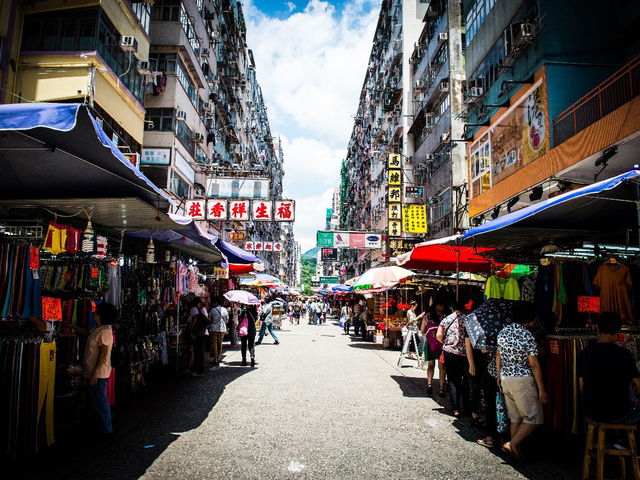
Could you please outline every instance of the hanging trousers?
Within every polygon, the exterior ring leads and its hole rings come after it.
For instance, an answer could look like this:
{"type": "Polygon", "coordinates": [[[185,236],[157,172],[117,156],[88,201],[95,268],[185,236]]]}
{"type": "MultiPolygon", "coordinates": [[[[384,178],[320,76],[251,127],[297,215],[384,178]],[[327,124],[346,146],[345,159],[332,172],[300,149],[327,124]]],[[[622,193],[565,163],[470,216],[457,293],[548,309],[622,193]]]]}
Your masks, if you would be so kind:
{"type": "Polygon", "coordinates": [[[54,391],[56,360],[56,342],[45,342],[40,345],[40,357],[39,388],[37,418],[38,427],[43,416],[45,420],[46,444],[48,447],[54,443],[54,391]]]}

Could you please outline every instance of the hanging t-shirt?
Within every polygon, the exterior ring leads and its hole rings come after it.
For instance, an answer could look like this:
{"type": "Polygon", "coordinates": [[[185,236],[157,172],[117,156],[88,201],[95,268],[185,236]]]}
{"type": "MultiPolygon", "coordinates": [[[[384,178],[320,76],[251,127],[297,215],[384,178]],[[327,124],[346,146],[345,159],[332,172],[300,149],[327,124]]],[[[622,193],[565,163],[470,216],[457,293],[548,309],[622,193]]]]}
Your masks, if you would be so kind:
{"type": "Polygon", "coordinates": [[[489,299],[493,298],[497,299],[520,300],[520,289],[517,280],[511,277],[505,279],[493,275],[488,278],[485,289],[485,297],[489,299]]]}
{"type": "Polygon", "coordinates": [[[600,311],[618,313],[625,324],[633,323],[633,319],[629,294],[632,287],[631,275],[629,269],[626,265],[618,264],[609,264],[608,263],[600,266],[593,282],[594,285],[600,289],[600,311]]]}

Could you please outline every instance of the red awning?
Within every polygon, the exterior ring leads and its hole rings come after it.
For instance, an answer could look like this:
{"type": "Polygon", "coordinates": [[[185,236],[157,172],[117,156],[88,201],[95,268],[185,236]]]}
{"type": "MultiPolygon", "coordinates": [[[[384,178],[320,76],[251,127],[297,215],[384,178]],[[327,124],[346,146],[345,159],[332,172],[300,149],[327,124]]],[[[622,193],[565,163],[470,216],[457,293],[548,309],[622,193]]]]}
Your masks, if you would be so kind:
{"type": "Polygon", "coordinates": [[[231,275],[239,275],[243,274],[252,273],[254,270],[254,264],[250,263],[251,264],[229,264],[229,271],[231,275]]]}
{"type": "Polygon", "coordinates": [[[477,254],[484,252],[494,250],[489,248],[475,248],[466,246],[446,245],[439,244],[423,245],[415,245],[413,250],[397,258],[397,263],[404,268],[426,270],[437,270],[457,272],[490,272],[493,263],[493,259],[483,257],[477,254]]]}

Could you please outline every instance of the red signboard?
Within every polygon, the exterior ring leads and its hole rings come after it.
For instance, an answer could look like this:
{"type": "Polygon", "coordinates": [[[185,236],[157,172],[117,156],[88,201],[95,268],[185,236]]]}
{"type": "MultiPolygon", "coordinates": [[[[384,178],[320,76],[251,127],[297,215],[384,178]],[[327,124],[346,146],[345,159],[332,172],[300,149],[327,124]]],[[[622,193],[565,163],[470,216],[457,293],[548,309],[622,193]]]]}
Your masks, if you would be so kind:
{"type": "Polygon", "coordinates": [[[578,312],[587,313],[600,313],[600,298],[596,296],[578,296],[578,312]]]}
{"type": "Polygon", "coordinates": [[[42,316],[43,320],[50,321],[62,321],[62,314],[61,299],[57,298],[47,297],[42,297],[42,316]]]}

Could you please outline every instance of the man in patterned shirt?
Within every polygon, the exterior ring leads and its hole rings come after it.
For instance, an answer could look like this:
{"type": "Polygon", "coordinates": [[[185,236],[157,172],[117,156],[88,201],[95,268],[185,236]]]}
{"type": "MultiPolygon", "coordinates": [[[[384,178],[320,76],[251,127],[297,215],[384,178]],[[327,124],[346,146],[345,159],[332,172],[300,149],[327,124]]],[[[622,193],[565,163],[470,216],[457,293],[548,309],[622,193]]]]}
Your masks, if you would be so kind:
{"type": "Polygon", "coordinates": [[[504,393],[508,416],[511,422],[511,440],[502,447],[511,454],[517,461],[521,459],[520,447],[522,443],[543,421],[543,410],[542,405],[547,403],[548,397],[543,383],[542,372],[538,358],[538,350],[534,336],[527,328],[531,328],[535,323],[535,308],[533,304],[524,303],[514,306],[514,317],[515,323],[505,326],[498,335],[497,341],[498,349],[496,357],[496,361],[498,372],[498,382],[502,387],[504,393]]]}

